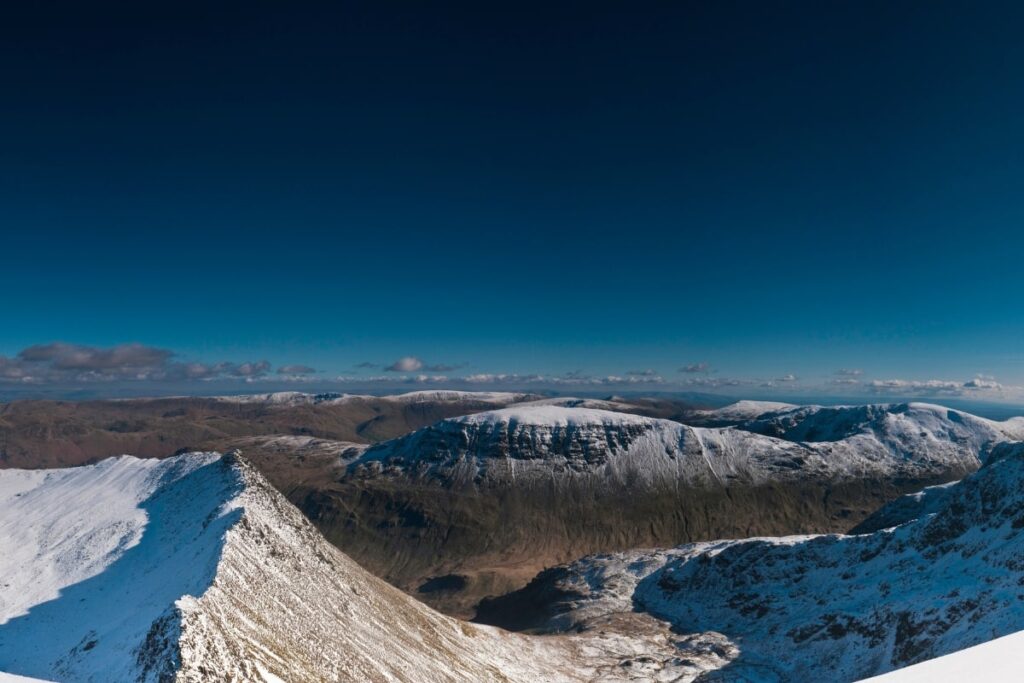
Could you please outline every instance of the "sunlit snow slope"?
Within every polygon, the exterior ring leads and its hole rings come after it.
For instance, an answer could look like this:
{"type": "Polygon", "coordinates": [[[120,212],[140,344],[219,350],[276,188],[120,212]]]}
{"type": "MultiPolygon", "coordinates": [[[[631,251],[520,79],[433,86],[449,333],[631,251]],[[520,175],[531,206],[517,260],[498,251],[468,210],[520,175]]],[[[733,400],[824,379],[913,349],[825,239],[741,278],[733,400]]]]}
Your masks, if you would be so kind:
{"type": "Polygon", "coordinates": [[[631,635],[593,633],[577,637],[531,638],[462,622],[440,615],[367,573],[321,537],[305,518],[238,455],[192,454],[159,461],[122,457],[63,471],[0,471],[0,672],[62,682],[271,681],[499,681],[678,680],[679,673],[671,634],[662,627],[631,635]]]}
{"type": "Polygon", "coordinates": [[[983,681],[987,683],[1020,683],[1024,669],[1024,632],[1018,632],[958,652],[933,659],[873,678],[865,679],[864,683],[960,683],[964,681],[983,681]]]}

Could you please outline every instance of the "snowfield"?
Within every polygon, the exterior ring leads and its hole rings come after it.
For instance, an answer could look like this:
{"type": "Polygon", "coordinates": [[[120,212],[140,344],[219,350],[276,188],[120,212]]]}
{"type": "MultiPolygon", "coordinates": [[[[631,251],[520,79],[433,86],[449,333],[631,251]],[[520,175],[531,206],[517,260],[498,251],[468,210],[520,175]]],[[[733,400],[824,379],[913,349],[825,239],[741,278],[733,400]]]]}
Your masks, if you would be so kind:
{"type": "Polygon", "coordinates": [[[0,572],[0,672],[63,683],[125,681],[499,681],[680,680],[673,634],[652,620],[631,633],[597,632],[570,637],[528,637],[461,622],[437,613],[367,573],[330,544],[241,457],[206,453],[179,456],[160,461],[120,457],[82,468],[42,471],[0,470],[0,572]]]}

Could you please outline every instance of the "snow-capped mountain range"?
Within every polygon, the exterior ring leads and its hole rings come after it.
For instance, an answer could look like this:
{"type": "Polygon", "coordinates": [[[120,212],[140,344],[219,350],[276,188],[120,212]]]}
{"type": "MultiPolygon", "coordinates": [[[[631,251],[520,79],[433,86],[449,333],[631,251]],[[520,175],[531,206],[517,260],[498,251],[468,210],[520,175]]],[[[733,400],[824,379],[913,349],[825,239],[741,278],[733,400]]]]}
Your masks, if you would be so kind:
{"type": "MultiPolygon", "coordinates": [[[[995,447],[979,472],[932,495],[927,507],[897,501],[893,517],[904,517],[914,508],[921,514],[901,525],[861,535],[825,535],[697,543],[661,551],[639,551],[590,557],[545,573],[526,589],[503,599],[506,613],[510,605],[533,603],[530,626],[550,631],[591,628],[612,615],[640,610],[671,623],[679,633],[722,633],[735,648],[735,655],[721,670],[722,680],[777,681],[854,681],[953,652],[1024,629],[1024,443],[1005,443],[995,447]]],[[[500,614],[502,605],[488,605],[490,614],[500,614]]]]}
{"type": "Polygon", "coordinates": [[[301,499],[301,507],[328,537],[364,566],[451,614],[471,616],[479,599],[523,587],[539,570],[589,554],[713,539],[800,533],[845,532],[897,495],[959,478],[975,470],[995,445],[1024,435],[1024,420],[997,422],[925,403],[838,407],[796,407],[749,403],[723,411],[740,422],[727,427],[693,427],[673,421],[570,404],[526,402],[506,408],[443,420],[396,439],[375,444],[347,465],[328,492],[301,499]]]}
{"type": "Polygon", "coordinates": [[[738,405],[721,411],[723,415],[748,417],[734,427],[690,427],[676,422],[588,408],[527,404],[447,420],[371,448],[351,466],[360,475],[383,475],[437,478],[453,485],[546,484],[555,476],[568,480],[597,476],[612,486],[727,486],[731,484],[756,485],[799,478],[842,480],[875,476],[920,477],[950,473],[961,475],[975,469],[997,443],[1024,436],[1024,418],[999,423],[932,404],[902,404],[832,407],[790,407],[785,404],[738,405]]]}
{"type": "MultiPolygon", "coordinates": [[[[238,437],[237,442],[262,449],[264,460],[294,461],[317,470],[308,491],[297,485],[294,498],[331,540],[372,570],[429,599],[435,586],[462,585],[466,593],[435,599],[459,615],[483,596],[516,589],[543,568],[594,552],[763,533],[849,529],[856,520],[858,535],[810,535],[701,542],[660,550],[631,550],[593,556],[544,571],[527,588],[481,604],[480,620],[559,634],[514,634],[445,617],[374,577],[328,541],[239,454],[193,453],[152,461],[124,456],[73,469],[0,471],[0,681],[20,676],[47,681],[419,681],[748,680],[755,681],[850,680],[875,675],[1024,629],[1024,418],[998,422],[924,403],[829,407],[744,402],[700,415],[704,428],[626,413],[624,401],[525,398],[510,407],[446,420],[373,446],[306,436],[238,437]],[[880,491],[961,477],[981,467],[961,482],[924,488],[867,516],[880,491]]],[[[451,396],[456,403],[483,399],[451,396]]]]}
{"type": "Polygon", "coordinates": [[[526,637],[459,621],[439,614],[367,573],[329,543],[240,456],[197,453],[161,460],[141,460],[126,456],[79,468],[41,471],[5,470],[0,477],[0,672],[63,683],[88,682],[331,681],[518,681],[677,680],[674,638],[666,629],[551,638],[526,637]]]}

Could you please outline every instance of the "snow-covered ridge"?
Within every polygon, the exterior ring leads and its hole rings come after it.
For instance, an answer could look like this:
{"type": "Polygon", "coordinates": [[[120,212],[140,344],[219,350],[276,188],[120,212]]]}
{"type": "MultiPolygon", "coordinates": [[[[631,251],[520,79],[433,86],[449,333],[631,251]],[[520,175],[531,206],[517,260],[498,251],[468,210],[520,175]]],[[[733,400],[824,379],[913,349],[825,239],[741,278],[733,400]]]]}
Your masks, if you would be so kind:
{"type": "Polygon", "coordinates": [[[751,420],[769,413],[778,412],[795,409],[797,405],[781,402],[746,400],[741,400],[718,409],[695,411],[695,415],[704,418],[726,422],[737,422],[751,420]]]}
{"type": "Polygon", "coordinates": [[[88,467],[54,470],[0,472],[0,543],[0,671],[53,680],[136,680],[140,673],[132,652],[142,644],[153,623],[183,595],[203,593],[212,582],[223,543],[222,535],[235,517],[226,505],[239,483],[216,473],[219,455],[197,454],[160,461],[119,457],[88,467]]]}
{"type": "MultiPolygon", "coordinates": [[[[613,483],[686,485],[711,487],[809,478],[839,480],[875,477],[950,477],[973,471],[996,444],[1015,438],[1024,438],[1024,419],[999,423],[924,403],[825,408],[817,406],[771,411],[733,427],[695,428],[671,421],[595,409],[554,405],[524,404],[447,420],[371,448],[350,467],[359,476],[384,474],[434,478],[465,483],[539,480],[554,475],[597,475],[613,483]]],[[[759,405],[746,412],[757,412],[766,406],[759,405]]]]}
{"type": "MultiPolygon", "coordinates": [[[[723,666],[724,679],[800,681],[811,680],[854,681],[967,648],[991,639],[1024,630],[1024,589],[1020,588],[1024,559],[1024,443],[1000,443],[979,472],[944,490],[918,517],[895,528],[857,536],[822,536],[758,539],[693,544],[665,551],[642,551],[585,558],[562,570],[551,593],[565,596],[562,604],[552,607],[554,629],[638,609],[671,622],[681,633],[721,633],[739,648],[739,654],[723,666]]],[[[982,680],[991,680],[984,665],[974,673],[982,680]]],[[[942,680],[910,676],[906,680],[942,680]]],[[[925,667],[920,670],[934,673],[939,667],[925,667]]]]}
{"type": "MultiPolygon", "coordinates": [[[[68,586],[83,581],[103,572],[116,559],[139,544],[148,521],[148,513],[141,503],[151,498],[156,490],[207,465],[218,457],[210,454],[196,454],[186,459],[141,460],[126,456],[108,459],[94,466],[53,470],[8,470],[0,472],[0,576],[4,587],[0,595],[0,621],[6,621],[25,614],[29,606],[54,599],[68,586]]],[[[197,509],[203,501],[196,500],[197,509]]]]}
{"type": "Polygon", "coordinates": [[[575,408],[586,408],[626,412],[634,410],[637,406],[623,398],[613,396],[606,399],[567,397],[551,397],[520,402],[520,406],[557,406],[575,408]]]}
{"type": "Polygon", "coordinates": [[[918,426],[935,434],[952,438],[994,438],[1024,439],[1024,416],[1001,422],[980,417],[964,412],[929,403],[898,403],[836,406],[803,406],[767,412],[740,424],[740,428],[793,441],[818,442],[842,440],[856,435],[873,433],[878,435],[899,437],[905,432],[918,426]]]}
{"type": "Polygon", "coordinates": [[[199,681],[500,681],[679,680],[680,669],[672,634],[654,626],[641,633],[592,633],[576,637],[532,638],[460,622],[437,613],[372,576],[323,539],[307,520],[238,455],[190,454],[159,461],[122,457],[79,469],[0,473],[0,672],[65,683],[199,681]]]}
{"type": "Polygon", "coordinates": [[[231,446],[241,449],[256,448],[290,457],[311,455],[328,456],[335,456],[341,461],[347,461],[355,458],[362,454],[368,446],[364,443],[360,443],[319,438],[305,435],[284,435],[238,437],[230,441],[231,446]]]}
{"type": "Polygon", "coordinates": [[[532,427],[549,428],[576,426],[600,426],[614,427],[625,425],[645,425],[660,422],[671,423],[635,415],[591,408],[541,404],[517,406],[449,419],[450,423],[473,425],[507,425],[512,430],[518,425],[528,425],[532,427]]]}

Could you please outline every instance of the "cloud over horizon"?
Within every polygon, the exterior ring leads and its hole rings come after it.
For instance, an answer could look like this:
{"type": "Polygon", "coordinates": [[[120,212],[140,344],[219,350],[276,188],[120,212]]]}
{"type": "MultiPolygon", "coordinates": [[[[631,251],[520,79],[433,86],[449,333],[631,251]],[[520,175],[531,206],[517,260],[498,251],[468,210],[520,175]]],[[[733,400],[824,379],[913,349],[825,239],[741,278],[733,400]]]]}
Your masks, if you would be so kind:
{"type": "MultiPolygon", "coordinates": [[[[393,372],[410,373],[423,371],[424,372],[440,373],[447,372],[464,367],[464,365],[440,364],[427,364],[419,358],[414,356],[406,356],[400,358],[384,368],[384,372],[393,372]]],[[[378,367],[376,364],[368,363],[361,363],[356,367],[378,367]]]]}
{"type": "Polygon", "coordinates": [[[1009,388],[987,376],[979,376],[966,381],[956,381],[932,379],[928,380],[907,380],[901,379],[873,380],[865,385],[875,392],[888,392],[898,394],[915,394],[959,396],[976,396],[982,394],[999,395],[1009,388]]]}
{"type": "Polygon", "coordinates": [[[709,363],[703,362],[699,362],[686,365],[678,369],[678,372],[690,374],[702,373],[706,373],[710,371],[709,363]]]}
{"type": "Polygon", "coordinates": [[[278,367],[276,373],[280,375],[309,375],[314,374],[318,371],[310,366],[299,364],[292,364],[278,367]]]}
{"type": "Polygon", "coordinates": [[[158,395],[172,392],[198,394],[236,390],[258,383],[262,391],[305,385],[326,391],[388,391],[402,385],[428,384],[439,388],[571,392],[605,391],[698,392],[740,398],[847,397],[869,401],[886,397],[927,399],[956,398],[1024,401],[1024,388],[1002,383],[983,373],[963,381],[930,379],[893,379],[865,380],[860,369],[841,369],[815,380],[801,379],[794,373],[756,377],[729,376],[711,372],[707,363],[694,363],[678,369],[683,375],[666,379],[655,369],[636,365],[620,374],[591,373],[583,370],[538,373],[522,372],[451,372],[467,365],[429,364],[416,356],[404,356],[387,365],[365,362],[349,367],[378,369],[378,374],[329,375],[307,364],[289,363],[275,367],[268,359],[208,362],[191,359],[169,349],[132,342],[106,347],[59,342],[27,346],[11,356],[0,356],[0,388],[8,395],[72,395],[113,396],[128,393],[158,395]]]}
{"type": "Polygon", "coordinates": [[[273,366],[266,360],[238,362],[224,361],[216,363],[184,362],[175,360],[177,354],[171,350],[134,343],[128,343],[105,348],[59,342],[28,346],[13,357],[0,356],[0,381],[17,382],[23,384],[79,384],[120,382],[166,382],[223,379],[237,379],[252,380],[266,376],[273,366]]]}

